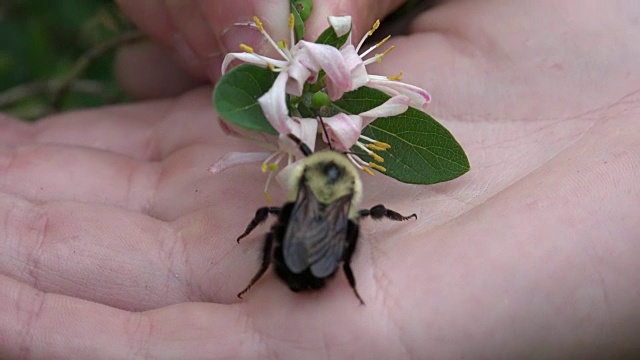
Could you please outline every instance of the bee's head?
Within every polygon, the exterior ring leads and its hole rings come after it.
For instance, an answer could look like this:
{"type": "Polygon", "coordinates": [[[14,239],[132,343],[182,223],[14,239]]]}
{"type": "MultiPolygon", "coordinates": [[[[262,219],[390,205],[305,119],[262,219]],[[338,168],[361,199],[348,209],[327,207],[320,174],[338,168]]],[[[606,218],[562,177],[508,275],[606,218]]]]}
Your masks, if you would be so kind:
{"type": "Polygon", "coordinates": [[[357,171],[354,165],[342,154],[335,151],[327,150],[314,153],[303,159],[292,175],[291,182],[291,189],[290,198],[294,201],[300,186],[305,185],[310,188],[318,201],[325,204],[331,203],[337,199],[348,194],[352,194],[354,202],[359,203],[362,185],[357,171]]]}

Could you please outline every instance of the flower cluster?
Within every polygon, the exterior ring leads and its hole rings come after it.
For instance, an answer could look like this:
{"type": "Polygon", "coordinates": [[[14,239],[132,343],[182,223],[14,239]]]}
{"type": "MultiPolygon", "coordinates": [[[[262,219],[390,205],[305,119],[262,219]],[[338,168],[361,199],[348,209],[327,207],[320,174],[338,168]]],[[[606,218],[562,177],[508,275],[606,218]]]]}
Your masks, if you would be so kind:
{"type": "Polygon", "coordinates": [[[270,172],[265,189],[265,195],[273,174],[280,168],[280,162],[286,158],[287,166],[295,161],[296,147],[287,139],[287,134],[294,134],[313,151],[319,129],[323,139],[337,150],[345,153],[357,167],[372,175],[372,169],[386,171],[381,164],[385,160],[378,153],[389,149],[390,145],[362,135],[363,128],[378,118],[403,114],[410,106],[423,110],[431,100],[429,94],[423,89],[401,82],[400,75],[386,77],[368,74],[366,66],[374,62],[378,62],[394,48],[390,47],[381,53],[369,56],[374,50],[380,48],[390,37],[386,38],[361,53],[364,42],[379,26],[379,20],[355,47],[351,41],[351,16],[329,17],[329,22],[338,37],[348,35],[347,41],[339,49],[333,46],[301,40],[296,42],[294,34],[294,16],[289,16],[290,41],[275,42],[266,31],[261,21],[254,16],[254,24],[281,58],[271,58],[257,53],[249,46],[241,44],[242,52],[228,54],[223,61],[222,70],[223,75],[235,60],[265,67],[278,74],[272,86],[258,101],[266,118],[279,135],[278,148],[272,154],[229,154],[221,159],[212,167],[212,171],[219,171],[234,165],[258,159],[263,160],[262,172],[270,172]],[[332,116],[322,118],[324,125],[319,128],[318,119],[292,116],[288,98],[302,96],[306,85],[316,83],[321,77],[323,81],[323,90],[331,101],[339,100],[343,94],[365,86],[379,90],[391,97],[384,103],[370,110],[357,114],[338,113],[332,116]],[[375,161],[369,163],[350,151],[354,147],[362,151],[375,161]]]}

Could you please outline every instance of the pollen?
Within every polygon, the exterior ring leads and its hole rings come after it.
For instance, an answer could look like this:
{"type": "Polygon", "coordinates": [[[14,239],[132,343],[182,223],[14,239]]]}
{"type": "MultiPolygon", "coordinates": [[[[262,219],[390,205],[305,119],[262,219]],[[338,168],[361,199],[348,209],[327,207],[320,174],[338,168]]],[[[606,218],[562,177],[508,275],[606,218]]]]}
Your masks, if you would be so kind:
{"type": "Polygon", "coordinates": [[[271,71],[275,71],[276,70],[274,65],[272,63],[268,62],[267,64],[267,68],[271,71]]]}
{"type": "Polygon", "coordinates": [[[377,146],[385,149],[386,150],[392,147],[391,146],[391,145],[387,143],[379,141],[375,141],[373,144],[377,146]]]}
{"type": "Polygon", "coordinates": [[[380,151],[386,151],[386,148],[378,146],[375,144],[367,144],[366,147],[371,150],[380,151]]]}
{"type": "Polygon", "coordinates": [[[277,42],[277,44],[280,49],[284,49],[287,48],[287,44],[285,40],[280,40],[282,41],[277,42]]]}
{"type": "Polygon", "coordinates": [[[267,203],[270,205],[272,204],[272,200],[269,193],[266,190],[264,193],[267,203]]]}
{"type": "Polygon", "coordinates": [[[378,171],[382,172],[386,172],[386,168],[375,163],[371,162],[370,161],[369,166],[372,168],[378,171]]]}
{"type": "Polygon", "coordinates": [[[364,171],[371,176],[375,176],[375,175],[371,169],[367,167],[362,167],[363,172],[364,171]]]}
{"type": "Polygon", "coordinates": [[[391,38],[391,35],[389,35],[375,45],[376,47],[380,47],[391,38]]]}
{"type": "Polygon", "coordinates": [[[378,18],[375,23],[373,25],[371,29],[367,34],[367,36],[372,36],[373,33],[377,30],[380,25],[380,21],[378,18]]]}
{"type": "Polygon", "coordinates": [[[266,173],[268,169],[268,167],[266,163],[263,163],[261,167],[261,171],[262,173],[266,173]]]}
{"type": "Polygon", "coordinates": [[[245,44],[240,44],[240,48],[245,52],[253,54],[254,53],[254,49],[251,47],[245,44]]]}
{"type": "Polygon", "coordinates": [[[293,29],[294,28],[295,20],[293,13],[290,13],[289,16],[288,21],[288,25],[289,29],[293,29]]]}
{"type": "Polygon", "coordinates": [[[387,76],[387,79],[391,81],[401,81],[402,79],[403,72],[398,73],[400,74],[389,76],[387,76]]]}
{"type": "Polygon", "coordinates": [[[277,171],[279,167],[278,168],[278,164],[274,162],[275,163],[272,163],[268,165],[268,169],[273,172],[277,171]]]}
{"type": "Polygon", "coordinates": [[[262,23],[258,17],[256,16],[253,17],[254,22],[260,31],[263,32],[265,31],[262,23]]]}
{"type": "Polygon", "coordinates": [[[376,161],[381,163],[384,162],[384,159],[380,156],[374,152],[370,152],[368,155],[370,156],[376,161]]]}
{"type": "Polygon", "coordinates": [[[381,54],[377,54],[376,57],[377,57],[377,61],[380,62],[385,55],[386,55],[393,50],[395,46],[392,45],[381,54]]]}

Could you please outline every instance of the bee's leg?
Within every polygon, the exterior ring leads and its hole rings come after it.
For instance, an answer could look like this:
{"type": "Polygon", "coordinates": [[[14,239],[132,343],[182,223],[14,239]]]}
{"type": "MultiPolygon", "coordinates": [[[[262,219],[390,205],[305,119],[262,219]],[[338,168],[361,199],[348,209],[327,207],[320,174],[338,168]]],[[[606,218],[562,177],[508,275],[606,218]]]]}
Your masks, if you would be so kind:
{"type": "Polygon", "coordinates": [[[356,288],[356,284],[354,275],[350,265],[351,258],[355,251],[357,243],[359,230],[357,225],[349,220],[347,235],[347,241],[348,245],[344,255],[343,262],[343,270],[345,274],[349,284],[353,290],[355,295],[361,304],[364,305],[364,302],[358,292],[356,288]]]}
{"type": "Polygon", "coordinates": [[[238,298],[242,299],[242,297],[262,276],[268,268],[271,262],[272,256],[273,235],[270,231],[266,236],[263,249],[263,256],[261,265],[259,269],[256,273],[252,278],[248,285],[241,292],[237,294],[238,298]]]}
{"type": "Polygon", "coordinates": [[[282,208],[274,207],[260,207],[256,212],[255,216],[248,225],[243,233],[236,239],[239,244],[239,241],[250,233],[253,229],[266,220],[269,214],[279,215],[282,208]]]}
{"type": "Polygon", "coordinates": [[[385,217],[392,220],[399,221],[409,220],[407,219],[413,218],[417,219],[417,215],[415,213],[408,216],[404,216],[392,210],[385,208],[385,206],[380,204],[375,206],[370,209],[364,209],[359,211],[359,217],[365,217],[370,216],[372,219],[377,220],[381,219],[385,217]]]}

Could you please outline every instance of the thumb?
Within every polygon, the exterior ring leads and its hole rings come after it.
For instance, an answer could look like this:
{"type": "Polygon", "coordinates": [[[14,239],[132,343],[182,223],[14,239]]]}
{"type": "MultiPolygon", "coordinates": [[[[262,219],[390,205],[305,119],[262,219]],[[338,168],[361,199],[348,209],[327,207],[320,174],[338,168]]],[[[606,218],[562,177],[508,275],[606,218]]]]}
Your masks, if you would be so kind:
{"type": "MultiPolygon", "coordinates": [[[[328,27],[327,16],[341,16],[348,15],[352,16],[353,28],[353,35],[354,39],[359,39],[363,36],[365,32],[369,31],[373,23],[378,19],[383,19],[401,6],[407,0],[360,0],[346,1],[333,0],[329,1],[313,1],[313,10],[310,17],[305,24],[306,28],[305,39],[313,41],[328,27]]],[[[417,7],[424,3],[431,3],[428,1],[419,1],[417,7]]]]}

